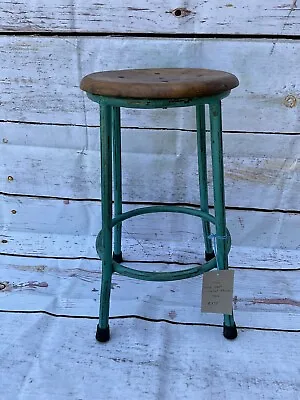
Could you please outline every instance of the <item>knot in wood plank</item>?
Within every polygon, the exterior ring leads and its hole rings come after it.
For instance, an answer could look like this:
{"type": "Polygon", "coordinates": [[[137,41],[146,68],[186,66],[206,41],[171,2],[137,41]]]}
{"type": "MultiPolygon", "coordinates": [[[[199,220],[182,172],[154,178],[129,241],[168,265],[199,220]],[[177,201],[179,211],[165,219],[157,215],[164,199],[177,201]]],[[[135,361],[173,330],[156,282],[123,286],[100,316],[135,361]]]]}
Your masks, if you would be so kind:
{"type": "Polygon", "coordinates": [[[172,15],[173,15],[178,18],[185,17],[191,14],[193,12],[191,11],[186,8],[175,8],[175,9],[171,11],[172,15]]]}

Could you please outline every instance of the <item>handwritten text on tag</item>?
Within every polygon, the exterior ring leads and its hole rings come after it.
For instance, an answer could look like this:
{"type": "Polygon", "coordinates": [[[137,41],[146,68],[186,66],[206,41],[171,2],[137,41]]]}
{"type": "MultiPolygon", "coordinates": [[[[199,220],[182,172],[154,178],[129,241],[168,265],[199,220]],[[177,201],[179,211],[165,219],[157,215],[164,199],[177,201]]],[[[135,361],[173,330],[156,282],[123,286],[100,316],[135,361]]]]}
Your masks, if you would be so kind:
{"type": "Polygon", "coordinates": [[[234,271],[230,270],[220,270],[216,271],[212,271],[208,272],[203,275],[202,296],[201,311],[209,313],[232,314],[233,285],[234,277],[234,271]]]}

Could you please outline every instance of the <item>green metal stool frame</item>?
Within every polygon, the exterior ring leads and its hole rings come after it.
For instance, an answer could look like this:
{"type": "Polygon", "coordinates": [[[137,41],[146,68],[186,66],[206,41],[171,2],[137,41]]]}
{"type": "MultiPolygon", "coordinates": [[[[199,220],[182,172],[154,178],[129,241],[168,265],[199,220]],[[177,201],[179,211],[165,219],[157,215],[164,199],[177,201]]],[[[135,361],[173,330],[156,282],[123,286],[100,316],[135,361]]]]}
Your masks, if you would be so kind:
{"type": "MultiPolygon", "coordinates": [[[[209,271],[214,268],[228,269],[228,255],[231,244],[230,234],[226,227],[225,208],[223,156],[222,132],[221,100],[229,95],[231,91],[227,91],[220,94],[208,97],[173,99],[137,99],[111,97],[87,93],[88,97],[99,104],[100,108],[101,171],[102,229],[97,236],[96,245],[97,252],[102,261],[102,276],[100,300],[99,322],[97,326],[96,339],[101,342],[106,342],[110,339],[109,320],[109,308],[112,276],[114,272],[133,278],[150,281],[166,281],[179,280],[194,277],[209,271]],[[189,107],[196,106],[197,140],[199,183],[201,209],[189,207],[165,205],[140,208],[127,212],[122,212],[121,148],[120,107],[146,109],[178,107],[189,107]],[[123,221],[134,216],[158,212],[171,212],[187,214],[200,217],[202,221],[205,246],[205,264],[187,269],[174,272],[151,272],[136,270],[122,265],[121,234],[123,221]],[[208,203],[205,108],[205,104],[209,105],[210,121],[214,200],[215,216],[209,214],[208,203]],[[215,225],[216,252],[215,256],[211,238],[210,223],[215,225]],[[114,219],[112,215],[112,191],[114,191],[114,219]],[[114,249],[113,246],[113,233],[114,235],[114,249]]],[[[228,339],[234,339],[238,335],[233,314],[224,315],[223,334],[228,339]]]]}

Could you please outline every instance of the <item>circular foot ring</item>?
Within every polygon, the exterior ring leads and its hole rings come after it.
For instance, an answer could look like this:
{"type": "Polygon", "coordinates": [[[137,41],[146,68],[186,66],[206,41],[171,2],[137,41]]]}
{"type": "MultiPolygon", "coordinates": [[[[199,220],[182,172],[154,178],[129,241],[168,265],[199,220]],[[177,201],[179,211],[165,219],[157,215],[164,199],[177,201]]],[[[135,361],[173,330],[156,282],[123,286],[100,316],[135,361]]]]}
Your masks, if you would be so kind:
{"type": "MultiPolygon", "coordinates": [[[[154,272],[138,270],[126,267],[116,260],[120,255],[118,254],[114,254],[113,268],[113,272],[116,272],[121,275],[141,280],[150,281],[170,281],[191,278],[209,271],[217,266],[216,258],[210,252],[211,259],[204,264],[195,266],[182,270],[171,272],[154,272]]],[[[190,207],[166,205],[166,206],[155,205],[136,209],[121,214],[112,219],[111,226],[113,227],[127,219],[140,215],[146,214],[171,212],[190,215],[198,217],[215,225],[216,221],[214,216],[199,209],[190,207]]],[[[103,248],[102,231],[100,231],[96,240],[96,249],[100,259],[103,259],[103,248]]],[[[231,246],[231,238],[228,230],[226,227],[226,255],[228,254],[231,246]]]]}
{"type": "Polygon", "coordinates": [[[224,323],[223,328],[223,334],[226,339],[232,340],[236,338],[237,336],[237,329],[235,323],[234,326],[226,326],[224,323]]]}
{"type": "Polygon", "coordinates": [[[110,337],[110,331],[109,326],[106,328],[100,328],[98,324],[97,326],[96,337],[97,341],[101,342],[105,342],[109,341],[110,337]]]}

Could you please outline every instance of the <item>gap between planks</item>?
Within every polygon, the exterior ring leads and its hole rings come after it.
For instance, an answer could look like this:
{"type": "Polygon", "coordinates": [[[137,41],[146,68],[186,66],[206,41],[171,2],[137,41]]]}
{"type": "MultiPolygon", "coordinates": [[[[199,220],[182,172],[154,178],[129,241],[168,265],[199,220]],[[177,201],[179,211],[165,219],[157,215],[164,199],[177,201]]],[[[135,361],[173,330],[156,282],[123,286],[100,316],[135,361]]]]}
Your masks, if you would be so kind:
{"type": "Polygon", "coordinates": [[[171,39],[175,38],[186,39],[248,39],[275,40],[300,40],[300,35],[278,34],[226,34],[208,33],[204,34],[198,33],[162,33],[164,32],[156,33],[141,33],[137,32],[133,33],[121,32],[97,32],[93,31],[85,32],[71,31],[67,32],[63,31],[53,31],[49,30],[44,32],[38,31],[1,31],[0,36],[23,36],[46,37],[106,37],[125,38],[129,37],[144,38],[167,38],[171,39]]]}
{"type": "MultiPolygon", "coordinates": [[[[0,252],[0,256],[17,257],[35,259],[39,259],[62,260],[78,260],[97,261],[101,261],[100,258],[94,257],[87,257],[83,256],[73,257],[48,256],[43,255],[39,256],[40,255],[16,254],[10,253],[0,252]]],[[[152,261],[144,260],[123,260],[128,264],[137,264],[135,263],[144,264],[157,264],[174,265],[190,267],[193,266],[204,265],[199,263],[185,263],[177,261],[156,260],[152,261]]],[[[269,268],[249,266],[230,266],[230,269],[241,270],[250,270],[280,272],[284,271],[289,272],[299,271],[300,267],[298,268],[269,268]]]]}
{"type": "MultiPolygon", "coordinates": [[[[54,196],[48,196],[28,194],[18,193],[12,193],[4,192],[0,191],[0,195],[11,197],[18,197],[38,199],[53,200],[64,200],[78,202],[97,202],[101,203],[101,200],[96,198],[74,198],[54,196]]],[[[261,212],[272,213],[295,214],[300,214],[300,210],[287,209],[281,209],[277,208],[275,209],[271,209],[252,207],[245,207],[229,206],[225,206],[226,210],[241,211],[261,212]]],[[[123,201],[122,204],[125,205],[142,205],[146,206],[163,205],[181,206],[198,208],[199,204],[179,202],[168,202],[160,203],[162,202],[145,201],[141,202],[135,201],[134,202],[128,201],[123,201]]],[[[213,209],[215,207],[212,205],[208,205],[209,209],[213,209]]]]}
{"type": "MultiPolygon", "coordinates": [[[[100,125],[84,124],[76,124],[53,122],[55,123],[45,122],[32,121],[10,120],[1,120],[0,118],[0,123],[22,124],[27,125],[50,126],[63,126],[72,127],[95,128],[100,128],[100,125]]],[[[240,130],[226,130],[222,129],[223,134],[248,134],[271,135],[279,135],[292,136],[296,136],[300,135],[300,131],[298,132],[291,132],[269,131],[270,132],[262,131],[257,131],[253,132],[240,130]]],[[[174,129],[163,127],[154,127],[150,129],[153,131],[169,131],[192,132],[196,132],[196,129],[178,128],[174,129]]],[[[142,130],[149,131],[150,128],[146,127],[132,126],[122,126],[121,129],[124,130],[142,130]]],[[[210,130],[206,130],[207,134],[210,130]]]]}
{"type": "MultiPolygon", "coordinates": [[[[216,327],[220,327],[224,326],[220,324],[204,323],[182,322],[169,320],[160,318],[161,319],[157,319],[135,315],[126,315],[124,316],[117,316],[109,317],[110,320],[127,319],[136,319],[149,322],[158,323],[165,323],[173,325],[188,326],[197,326],[216,327]]],[[[30,311],[18,310],[4,310],[0,309],[0,313],[15,314],[43,314],[52,317],[57,318],[80,319],[98,320],[98,316],[78,315],[74,316],[65,314],[58,314],[43,310],[34,310],[30,311]]],[[[266,328],[258,327],[242,326],[238,326],[238,329],[241,330],[264,331],[275,332],[296,333],[300,332],[300,329],[288,329],[266,328]]]]}

